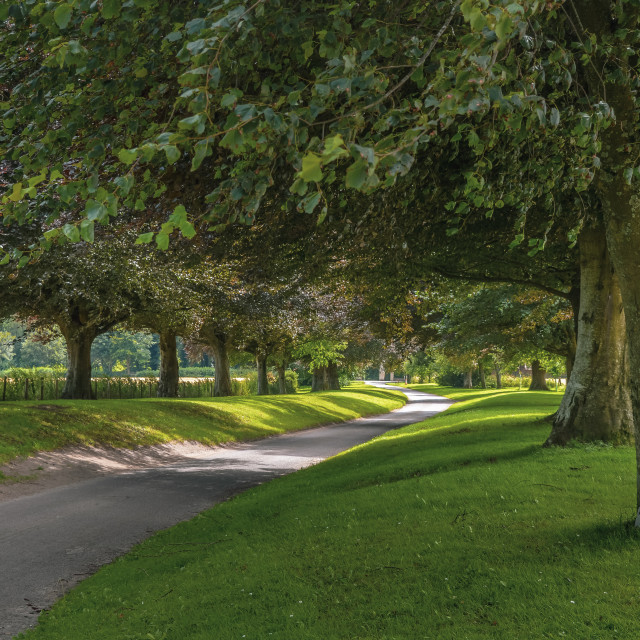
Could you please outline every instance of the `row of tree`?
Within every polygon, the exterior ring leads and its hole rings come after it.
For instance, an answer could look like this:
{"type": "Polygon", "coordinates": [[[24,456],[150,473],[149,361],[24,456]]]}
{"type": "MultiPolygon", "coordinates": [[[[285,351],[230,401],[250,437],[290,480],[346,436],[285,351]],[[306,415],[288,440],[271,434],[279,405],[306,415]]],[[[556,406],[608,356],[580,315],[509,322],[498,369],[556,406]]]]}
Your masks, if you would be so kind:
{"type": "Polygon", "coordinates": [[[636,95],[640,10],[633,0],[574,0],[570,3],[472,0],[360,4],[347,1],[289,3],[259,0],[248,8],[238,0],[217,4],[175,2],[95,3],[79,0],[52,4],[7,3],[0,10],[2,48],[6,55],[0,71],[5,111],[1,141],[4,182],[2,247],[6,261],[23,267],[9,287],[25,300],[30,290],[42,292],[32,311],[55,320],[67,340],[72,371],[86,370],[87,343],[118,321],[153,328],[164,336],[168,372],[175,333],[187,333],[209,348],[222,370],[230,339],[246,342],[259,359],[281,342],[266,330],[286,307],[283,302],[270,307],[265,300],[295,300],[301,290],[327,308],[307,286],[327,278],[336,298],[363,297],[361,321],[379,310],[388,336],[408,331],[414,318],[409,292],[427,289],[441,277],[534,286],[571,306],[575,325],[565,344],[572,363],[570,380],[548,442],[562,444],[573,438],[625,441],[640,423],[640,302],[637,143],[640,111],[636,95]],[[76,264],[86,294],[68,293],[67,304],[45,307],[73,279],[50,265],[44,274],[34,258],[44,249],[76,264]],[[198,232],[191,251],[175,238],[167,258],[133,250],[132,237],[167,249],[170,237],[190,238],[198,232]],[[92,249],[64,242],[81,238],[94,242],[92,249]],[[247,317],[259,319],[247,334],[247,317]],[[99,269],[111,274],[100,284],[99,269]],[[244,304],[250,315],[233,312],[244,304]]]}

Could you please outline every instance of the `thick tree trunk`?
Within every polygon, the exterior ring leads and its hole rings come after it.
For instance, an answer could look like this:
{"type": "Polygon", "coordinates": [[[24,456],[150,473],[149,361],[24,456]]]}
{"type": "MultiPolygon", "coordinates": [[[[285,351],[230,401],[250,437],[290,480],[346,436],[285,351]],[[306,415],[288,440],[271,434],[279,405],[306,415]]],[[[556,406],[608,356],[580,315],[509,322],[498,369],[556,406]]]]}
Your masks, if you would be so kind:
{"type": "Polygon", "coordinates": [[[480,379],[480,384],[482,389],[486,389],[487,388],[486,384],[486,380],[484,366],[482,362],[480,362],[478,366],[479,373],[480,379]]]}
{"type": "Polygon", "coordinates": [[[546,378],[546,370],[542,368],[540,361],[536,359],[532,361],[531,365],[532,367],[532,374],[530,386],[528,391],[548,391],[549,389],[547,385],[546,378]]]}
{"type": "Polygon", "coordinates": [[[67,399],[94,399],[91,381],[91,346],[97,334],[95,329],[74,325],[65,325],[59,324],[60,329],[66,341],[68,361],[68,366],[65,385],[60,398],[67,399]]]}
{"type": "Polygon", "coordinates": [[[629,362],[629,379],[628,390],[630,394],[636,446],[637,514],[636,526],[640,528],[640,275],[640,256],[639,252],[640,242],[640,195],[633,192],[623,179],[613,180],[606,193],[605,206],[607,233],[607,243],[613,265],[617,276],[625,315],[629,362]]]}
{"type": "Polygon", "coordinates": [[[385,379],[385,373],[384,366],[381,364],[379,368],[379,381],[384,381],[385,379]]]}
{"type": "Polygon", "coordinates": [[[572,355],[568,354],[565,359],[566,377],[567,385],[572,373],[576,355],[572,355]]]}
{"type": "Polygon", "coordinates": [[[334,362],[330,362],[325,371],[325,388],[328,390],[340,390],[340,387],[338,371],[338,365],[334,362]]]}
{"type": "Polygon", "coordinates": [[[464,375],[463,388],[467,389],[471,389],[473,385],[472,382],[473,369],[470,369],[466,371],[464,375]]]}
{"type": "Polygon", "coordinates": [[[169,331],[165,332],[161,332],[159,344],[160,348],[160,365],[158,391],[157,393],[158,397],[177,397],[179,393],[179,363],[177,354],[176,333],[169,331]]]}
{"type": "Polygon", "coordinates": [[[223,334],[218,334],[209,337],[208,344],[212,354],[215,373],[214,386],[214,397],[224,397],[232,395],[232,386],[230,372],[230,366],[228,350],[228,337],[223,334]]]}
{"type": "Polygon", "coordinates": [[[278,384],[279,394],[287,394],[286,383],[286,368],[285,363],[279,363],[277,367],[278,379],[278,384]]]}
{"type": "Polygon", "coordinates": [[[496,385],[497,390],[502,388],[502,378],[501,369],[499,365],[495,365],[496,385]]]}
{"type": "Polygon", "coordinates": [[[269,395],[269,389],[267,375],[267,354],[261,353],[256,354],[257,376],[257,381],[258,385],[257,390],[257,394],[261,396],[264,395],[269,395]]]}
{"type": "MultiPolygon", "coordinates": [[[[636,453],[637,511],[636,527],[640,526],[640,277],[640,262],[638,250],[640,246],[640,195],[636,178],[630,185],[624,177],[624,172],[636,163],[633,157],[637,135],[637,113],[636,98],[630,86],[623,83],[608,81],[603,87],[602,76],[596,69],[604,69],[606,60],[596,55],[595,61],[585,67],[589,94],[595,99],[602,98],[612,107],[616,115],[616,121],[614,125],[602,130],[601,137],[602,146],[600,155],[605,159],[608,171],[601,171],[598,177],[597,187],[602,198],[608,251],[617,277],[625,315],[629,362],[629,387],[634,425],[636,453]]],[[[611,33],[611,2],[607,0],[576,0],[575,5],[583,28],[599,37],[609,37],[611,33]]],[[[627,46],[623,40],[619,46],[627,46]]]]}
{"type": "Polygon", "coordinates": [[[312,392],[317,392],[326,390],[326,367],[320,367],[312,371],[312,392]]]}
{"type": "Polygon", "coordinates": [[[546,443],[564,445],[572,440],[629,443],[633,437],[633,421],[630,392],[628,387],[629,375],[628,356],[626,347],[625,318],[617,277],[610,262],[602,229],[584,230],[579,238],[581,283],[581,302],[578,317],[578,332],[577,353],[564,396],[555,417],[552,431],[546,443]]]}

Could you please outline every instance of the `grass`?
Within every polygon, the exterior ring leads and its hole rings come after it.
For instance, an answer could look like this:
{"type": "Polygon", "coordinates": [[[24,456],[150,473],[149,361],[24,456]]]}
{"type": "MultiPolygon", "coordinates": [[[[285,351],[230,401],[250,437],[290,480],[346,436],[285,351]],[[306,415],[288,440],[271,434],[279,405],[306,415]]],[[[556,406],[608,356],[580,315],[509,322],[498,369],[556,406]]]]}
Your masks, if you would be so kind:
{"type": "Polygon", "coordinates": [[[101,445],[130,448],[138,446],[189,440],[211,445],[227,442],[253,439],[332,422],[338,422],[365,415],[387,412],[403,405],[406,397],[399,392],[390,392],[355,384],[339,392],[260,397],[252,396],[221,398],[113,400],[93,401],[11,402],[0,403],[0,465],[18,456],[29,456],[39,451],[56,449],[68,445],[101,445]]]}
{"type": "Polygon", "coordinates": [[[638,637],[637,620],[640,613],[640,581],[637,570],[640,536],[629,524],[634,513],[635,465],[633,449],[594,445],[541,449],[550,426],[542,419],[554,411],[560,399],[554,392],[458,391],[428,386],[427,391],[445,394],[458,400],[447,412],[431,420],[394,431],[321,464],[251,490],[149,540],[77,587],[41,619],[40,627],[19,637],[31,640],[173,639],[388,640],[534,639],[563,637],[584,640],[638,637]]]}

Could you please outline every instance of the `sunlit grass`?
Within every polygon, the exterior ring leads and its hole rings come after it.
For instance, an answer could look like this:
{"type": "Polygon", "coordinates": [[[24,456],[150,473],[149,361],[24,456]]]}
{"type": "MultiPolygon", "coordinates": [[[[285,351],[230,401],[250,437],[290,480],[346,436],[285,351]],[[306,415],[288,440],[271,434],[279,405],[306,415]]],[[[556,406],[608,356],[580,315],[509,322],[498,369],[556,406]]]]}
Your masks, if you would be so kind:
{"type": "Polygon", "coordinates": [[[635,639],[640,608],[640,581],[637,570],[640,537],[630,525],[635,503],[635,462],[632,448],[591,445],[557,449],[541,448],[550,427],[543,419],[555,410],[560,398],[553,393],[441,390],[460,400],[444,414],[426,422],[389,433],[319,465],[254,489],[150,540],[82,584],[42,619],[42,626],[25,637],[46,640],[106,640],[111,638],[337,640],[450,640],[570,638],[578,640],[635,639]]]}
{"type": "Polygon", "coordinates": [[[386,412],[404,405],[405,395],[354,384],[343,391],[262,397],[251,396],[202,399],[154,399],[81,401],[61,400],[47,403],[7,402],[0,404],[0,464],[19,456],[27,456],[42,450],[50,450],[69,445],[104,445],[130,448],[173,441],[195,441],[210,445],[233,441],[253,439],[326,423],[339,422],[366,415],[386,412]]]}

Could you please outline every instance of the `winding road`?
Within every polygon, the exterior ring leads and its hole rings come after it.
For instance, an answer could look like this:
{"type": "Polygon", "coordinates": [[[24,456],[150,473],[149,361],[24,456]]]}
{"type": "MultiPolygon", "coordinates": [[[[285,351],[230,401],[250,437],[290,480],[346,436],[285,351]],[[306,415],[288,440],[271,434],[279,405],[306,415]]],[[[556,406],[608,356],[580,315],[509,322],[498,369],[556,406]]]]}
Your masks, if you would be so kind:
{"type": "MultiPolygon", "coordinates": [[[[155,532],[187,519],[235,494],[273,478],[311,465],[392,429],[421,421],[446,409],[452,402],[444,398],[408,389],[401,389],[408,397],[408,404],[390,413],[278,436],[252,442],[213,448],[202,457],[175,464],[100,477],[0,503],[0,639],[5,640],[36,624],[38,613],[51,605],[75,584],[155,532]]],[[[397,389],[378,382],[370,382],[376,386],[397,389]]]]}

